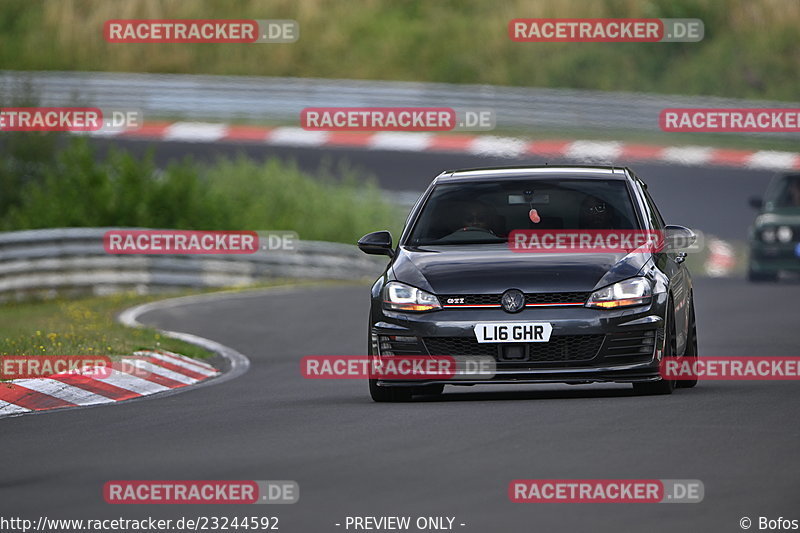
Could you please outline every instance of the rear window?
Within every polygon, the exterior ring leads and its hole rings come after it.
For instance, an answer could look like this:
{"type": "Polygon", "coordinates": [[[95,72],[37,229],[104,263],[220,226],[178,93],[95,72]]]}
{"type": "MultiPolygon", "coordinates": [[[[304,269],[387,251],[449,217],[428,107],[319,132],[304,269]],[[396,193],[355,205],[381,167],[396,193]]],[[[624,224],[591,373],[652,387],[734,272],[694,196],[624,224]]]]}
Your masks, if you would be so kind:
{"type": "Polygon", "coordinates": [[[416,221],[407,243],[413,246],[449,244],[474,244],[506,242],[509,233],[514,230],[640,229],[626,183],[622,180],[574,179],[563,180],[518,180],[441,184],[435,188],[416,221]]]}

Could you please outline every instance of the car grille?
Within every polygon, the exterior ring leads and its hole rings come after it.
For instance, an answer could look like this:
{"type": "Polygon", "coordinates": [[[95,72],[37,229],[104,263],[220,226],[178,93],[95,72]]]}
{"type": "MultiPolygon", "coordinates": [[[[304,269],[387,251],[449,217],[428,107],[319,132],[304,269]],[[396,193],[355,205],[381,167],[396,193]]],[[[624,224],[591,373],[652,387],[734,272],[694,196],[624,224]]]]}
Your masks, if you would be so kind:
{"type": "Polygon", "coordinates": [[[518,364],[522,362],[529,363],[575,362],[591,360],[597,355],[603,341],[604,335],[600,334],[591,335],[576,335],[554,336],[547,343],[526,343],[528,357],[525,361],[504,361],[501,356],[502,344],[490,343],[478,343],[475,338],[467,337],[424,337],[424,343],[430,355],[467,356],[484,356],[493,357],[500,363],[518,364]]]}
{"type": "Polygon", "coordinates": [[[579,303],[582,305],[587,299],[590,293],[582,292],[564,292],[560,293],[542,293],[526,294],[525,297],[526,305],[538,305],[574,303],[579,303]]]}
{"type": "MultiPolygon", "coordinates": [[[[558,292],[556,293],[533,293],[525,294],[525,299],[526,305],[534,305],[539,306],[573,304],[583,305],[590,293],[582,292],[558,292]]],[[[449,295],[440,295],[439,299],[443,306],[448,307],[458,307],[481,306],[491,305],[500,307],[501,294],[451,294],[449,295]],[[458,303],[452,302],[448,303],[448,299],[456,300],[458,303]]]]}
{"type": "Polygon", "coordinates": [[[594,366],[606,365],[613,366],[651,362],[656,345],[663,341],[665,331],[662,328],[611,334],[555,335],[546,343],[522,343],[525,347],[525,359],[508,359],[503,356],[504,346],[515,345],[519,347],[519,343],[478,343],[474,337],[426,337],[421,339],[413,336],[378,335],[381,353],[386,355],[409,356],[427,355],[440,356],[486,356],[495,359],[498,369],[513,370],[583,366],[589,363],[594,366]]]}
{"type": "Polygon", "coordinates": [[[500,305],[501,294],[471,294],[469,295],[443,295],[438,297],[443,306],[453,305],[458,306],[481,305],[500,305]],[[452,302],[448,304],[448,300],[454,300],[459,303],[452,302]]]}
{"type": "Polygon", "coordinates": [[[653,355],[657,340],[663,339],[663,329],[652,329],[648,330],[608,334],[603,346],[602,355],[609,364],[630,364],[650,361],[653,355]]]}

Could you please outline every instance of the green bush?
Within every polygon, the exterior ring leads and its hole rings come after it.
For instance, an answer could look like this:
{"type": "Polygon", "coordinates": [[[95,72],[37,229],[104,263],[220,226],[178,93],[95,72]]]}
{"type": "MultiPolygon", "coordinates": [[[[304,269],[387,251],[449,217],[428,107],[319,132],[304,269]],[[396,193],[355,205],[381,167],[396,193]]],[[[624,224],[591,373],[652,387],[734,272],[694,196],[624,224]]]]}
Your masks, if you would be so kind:
{"type": "Polygon", "coordinates": [[[272,159],[259,163],[241,156],[235,159],[221,159],[209,165],[200,165],[189,160],[173,164],[162,170],[157,169],[150,157],[138,159],[125,152],[113,150],[101,160],[84,138],[71,138],[64,149],[48,163],[39,168],[36,178],[26,178],[25,174],[7,169],[6,179],[20,185],[19,192],[0,214],[0,229],[8,231],[52,227],[87,227],[110,226],[218,230],[295,230],[301,239],[335,241],[352,243],[366,232],[386,228],[397,231],[402,223],[402,213],[399,208],[386,202],[374,182],[359,176],[351,170],[340,169],[341,178],[335,179],[323,168],[317,177],[300,171],[295,164],[272,159]]]}

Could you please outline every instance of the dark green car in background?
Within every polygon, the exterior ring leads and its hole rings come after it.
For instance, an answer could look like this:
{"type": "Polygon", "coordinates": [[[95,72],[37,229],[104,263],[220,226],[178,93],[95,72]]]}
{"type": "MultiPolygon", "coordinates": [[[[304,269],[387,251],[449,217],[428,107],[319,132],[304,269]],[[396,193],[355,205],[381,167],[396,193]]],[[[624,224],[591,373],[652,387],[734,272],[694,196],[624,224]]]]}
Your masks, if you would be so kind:
{"type": "Polygon", "coordinates": [[[781,271],[790,272],[800,272],[800,173],[775,177],[767,188],[764,198],[751,198],[751,205],[760,211],[749,231],[750,253],[748,276],[749,281],[776,281],[781,271]]]}

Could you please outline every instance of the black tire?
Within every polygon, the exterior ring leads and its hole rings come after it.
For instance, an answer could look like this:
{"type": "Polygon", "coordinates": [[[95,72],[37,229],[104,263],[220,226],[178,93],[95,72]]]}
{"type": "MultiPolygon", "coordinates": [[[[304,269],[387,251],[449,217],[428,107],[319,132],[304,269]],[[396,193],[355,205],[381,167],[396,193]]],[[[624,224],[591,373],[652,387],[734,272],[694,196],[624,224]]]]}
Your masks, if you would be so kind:
{"type": "Polygon", "coordinates": [[[369,389],[372,400],[379,403],[392,402],[406,402],[411,400],[413,393],[412,387],[381,387],[377,385],[377,380],[369,379],[369,389]]]}
{"type": "MultiPolygon", "coordinates": [[[[693,295],[690,299],[689,322],[689,329],[686,349],[683,357],[691,362],[696,361],[698,357],[697,338],[695,312],[693,300],[693,295]]],[[[695,379],[681,380],[677,380],[677,388],[692,388],[696,386],[699,380],[695,379]]]]}
{"type": "MultiPolygon", "coordinates": [[[[642,395],[667,395],[672,394],[676,386],[676,380],[659,379],[658,381],[637,383],[633,384],[635,394],[642,395]]],[[[667,317],[665,326],[666,336],[664,346],[663,357],[674,357],[676,350],[676,335],[674,323],[674,307],[671,297],[668,301],[667,317]]]]}
{"type": "Polygon", "coordinates": [[[749,267],[748,270],[747,277],[748,281],[753,282],[774,282],[778,281],[778,272],[764,272],[756,271],[749,267]]]}

